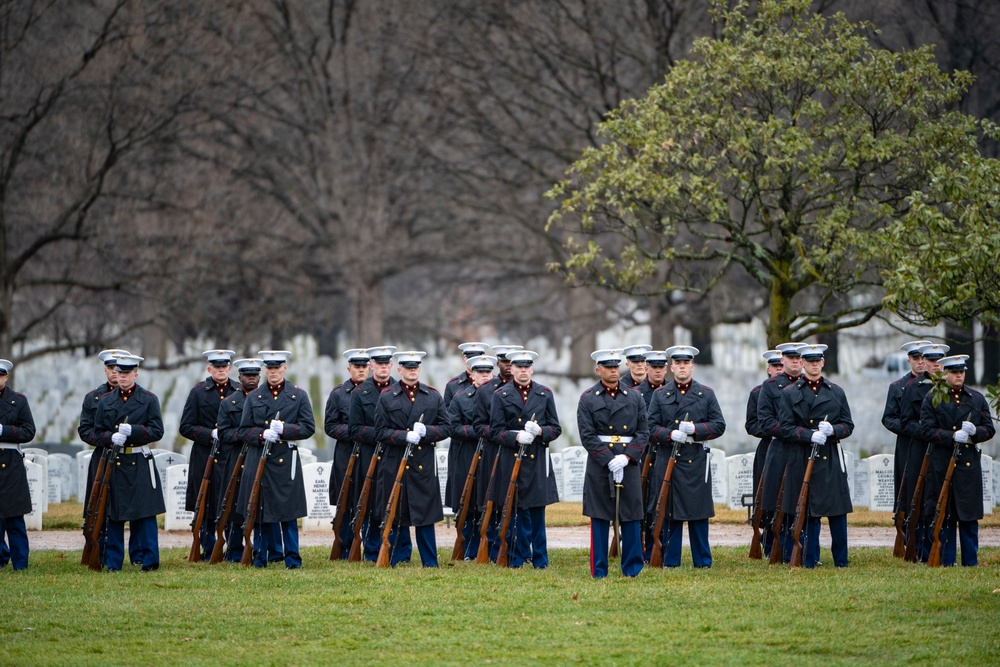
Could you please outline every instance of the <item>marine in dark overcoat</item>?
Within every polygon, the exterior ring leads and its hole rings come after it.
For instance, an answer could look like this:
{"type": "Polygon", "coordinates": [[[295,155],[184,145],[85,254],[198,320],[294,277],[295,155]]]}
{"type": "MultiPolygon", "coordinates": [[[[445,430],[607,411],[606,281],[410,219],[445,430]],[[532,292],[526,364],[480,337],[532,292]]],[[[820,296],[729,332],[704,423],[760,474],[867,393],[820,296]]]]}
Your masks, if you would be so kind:
{"type": "Polygon", "coordinates": [[[248,504],[256,471],[264,446],[263,432],[276,417],[284,423],[284,432],[279,440],[271,445],[269,455],[264,467],[260,495],[260,521],[267,523],[293,521],[307,515],[306,497],[301,462],[297,452],[296,441],[308,439],[315,433],[315,423],[308,391],[285,380],[275,392],[267,382],[246,396],[241,416],[240,433],[250,443],[240,487],[238,506],[245,512],[248,504]]]}

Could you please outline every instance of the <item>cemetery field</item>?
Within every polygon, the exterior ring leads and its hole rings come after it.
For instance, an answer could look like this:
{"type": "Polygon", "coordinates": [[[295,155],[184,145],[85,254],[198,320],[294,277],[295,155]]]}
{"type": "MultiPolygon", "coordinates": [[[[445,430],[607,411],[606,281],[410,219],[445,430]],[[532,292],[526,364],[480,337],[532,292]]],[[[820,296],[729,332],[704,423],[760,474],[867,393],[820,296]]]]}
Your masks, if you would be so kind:
{"type": "Polygon", "coordinates": [[[634,581],[616,574],[598,582],[589,577],[587,551],[577,549],[553,550],[549,570],[505,570],[466,562],[429,571],[411,564],[388,570],[327,560],[326,548],[305,548],[303,570],[245,570],[237,566],[187,565],[180,549],[163,550],[161,570],[150,575],[128,570],[116,575],[97,574],[79,566],[79,552],[35,551],[27,572],[0,571],[4,610],[0,618],[0,664],[34,665],[407,664],[770,664],[881,664],[1000,665],[996,620],[1000,615],[1000,548],[982,548],[979,568],[928,569],[892,559],[890,549],[851,549],[851,568],[838,571],[828,564],[814,571],[794,571],[745,558],[746,548],[715,548],[712,570],[692,570],[687,551],[681,569],[644,572],[634,581]]]}

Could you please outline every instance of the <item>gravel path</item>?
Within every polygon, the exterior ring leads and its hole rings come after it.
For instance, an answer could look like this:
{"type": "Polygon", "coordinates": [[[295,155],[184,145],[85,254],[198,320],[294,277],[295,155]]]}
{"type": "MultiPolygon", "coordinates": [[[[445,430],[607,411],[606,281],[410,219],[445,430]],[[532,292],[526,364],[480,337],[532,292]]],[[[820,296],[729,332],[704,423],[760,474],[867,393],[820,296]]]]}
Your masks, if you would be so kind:
{"type": "MultiPolygon", "coordinates": [[[[79,550],[83,548],[83,538],[79,531],[30,531],[28,535],[31,548],[35,550],[79,550]]],[[[848,542],[851,547],[892,547],[895,539],[894,528],[878,527],[848,527],[848,542]]],[[[589,526],[574,526],[570,527],[548,527],[547,532],[549,548],[589,548],[589,526]]],[[[747,525],[710,525],[709,535],[711,546],[749,546],[751,533],[747,525]]],[[[159,534],[159,544],[161,548],[190,547],[191,541],[190,533],[177,531],[168,532],[161,530],[159,534]]],[[[329,546],[333,543],[331,531],[300,531],[300,545],[305,546],[329,546]]],[[[1000,527],[980,527],[979,536],[980,546],[1000,546],[1000,527]]],[[[438,547],[451,547],[454,539],[454,529],[439,523],[436,530],[438,547]]],[[[824,528],[821,534],[821,546],[829,548],[830,544],[828,529],[824,528]]],[[[688,546],[688,537],[685,529],[683,545],[688,546]]]]}

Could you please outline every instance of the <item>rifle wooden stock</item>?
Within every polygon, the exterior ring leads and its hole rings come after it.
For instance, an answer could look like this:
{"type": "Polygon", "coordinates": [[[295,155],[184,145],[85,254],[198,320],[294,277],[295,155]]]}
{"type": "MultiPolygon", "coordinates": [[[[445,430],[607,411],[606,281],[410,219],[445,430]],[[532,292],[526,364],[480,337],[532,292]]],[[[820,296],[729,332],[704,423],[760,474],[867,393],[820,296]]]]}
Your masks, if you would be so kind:
{"type": "Polygon", "coordinates": [[[641,493],[643,512],[642,530],[640,531],[641,537],[641,546],[644,554],[646,547],[646,531],[649,527],[647,513],[645,509],[648,505],[648,476],[655,460],[655,448],[648,442],[643,464],[641,475],[641,493]]]}
{"type": "Polygon", "coordinates": [[[468,516],[470,502],[475,480],[475,476],[481,457],[484,441],[481,436],[477,444],[463,488],[456,517],[456,524],[457,534],[451,557],[451,561],[464,560],[465,540],[463,529],[468,516]]]}
{"type": "Polygon", "coordinates": [[[808,499],[810,483],[818,448],[817,444],[813,443],[800,490],[796,506],[796,517],[793,534],[793,545],[790,562],[790,568],[797,568],[802,566],[802,547],[800,539],[803,529],[808,508],[808,499]]]}
{"type": "MultiPolygon", "coordinates": [[[[271,442],[265,439],[255,474],[248,502],[244,525],[244,549],[241,559],[241,566],[248,567],[252,565],[253,557],[253,528],[256,523],[260,509],[260,496],[261,482],[268,456],[270,452],[271,442]]],[[[273,420],[279,419],[280,411],[273,416],[273,420]]],[[[266,559],[266,552],[263,557],[266,559]]]]}
{"type": "Polygon", "coordinates": [[[80,565],[89,565],[92,549],[98,544],[93,537],[93,528],[96,517],[96,509],[99,497],[101,484],[109,457],[110,448],[101,448],[101,454],[92,484],[84,514],[83,532],[85,543],[80,565]]]}
{"type": "Polygon", "coordinates": [[[100,534],[105,522],[107,505],[111,480],[114,469],[114,462],[121,448],[116,445],[112,445],[107,463],[105,465],[98,492],[98,501],[95,507],[91,538],[92,544],[88,565],[91,570],[100,571],[102,567],[100,557],[100,549],[99,542],[100,534]]]}
{"type": "Polygon", "coordinates": [[[500,545],[496,564],[501,567],[508,567],[508,549],[507,532],[509,528],[514,509],[514,501],[516,496],[517,482],[522,461],[527,445],[522,442],[515,459],[501,516],[500,527],[500,545]]]}
{"type": "Polygon", "coordinates": [[[362,486],[356,511],[353,520],[353,538],[351,548],[349,553],[348,562],[360,562],[362,557],[362,539],[361,532],[366,515],[368,511],[376,468],[382,454],[384,446],[383,442],[377,442],[375,450],[367,468],[366,477],[362,486]]]}
{"type": "Polygon", "coordinates": [[[906,512],[905,511],[905,501],[904,497],[905,485],[908,471],[904,466],[904,471],[901,477],[895,505],[896,509],[894,518],[894,522],[896,533],[893,549],[893,557],[898,558],[903,558],[905,551],[905,534],[904,529],[906,512]]]}
{"type": "Polygon", "coordinates": [[[477,552],[476,562],[482,564],[489,563],[488,527],[490,522],[494,506],[492,495],[500,454],[499,446],[494,459],[485,497],[486,503],[483,514],[480,521],[480,541],[479,548],[477,552]]]}
{"type": "Polygon", "coordinates": [[[784,515],[782,508],[782,502],[785,483],[787,476],[787,466],[783,473],[777,497],[777,505],[773,525],[773,537],[771,549],[771,554],[769,558],[769,564],[775,564],[781,562],[783,555],[783,549],[780,538],[784,515]]]}
{"type": "Polygon", "coordinates": [[[656,508],[656,516],[653,528],[653,546],[650,559],[650,567],[663,568],[662,553],[663,549],[662,538],[663,527],[668,510],[668,504],[670,500],[670,492],[672,476],[680,443],[674,441],[671,454],[667,464],[658,497],[656,508]]]}
{"type": "Polygon", "coordinates": [[[376,568],[390,568],[391,533],[397,512],[402,489],[402,479],[407,466],[407,463],[412,451],[413,443],[408,442],[403,457],[400,462],[394,482],[388,500],[382,527],[382,539],[376,563],[376,568]]]}
{"type": "Polygon", "coordinates": [[[751,522],[752,530],[752,537],[749,554],[749,558],[758,560],[762,559],[762,532],[760,526],[763,514],[762,507],[762,499],[765,480],[762,472],[755,495],[754,502],[754,514],[751,522]]]}
{"type": "Polygon", "coordinates": [[[921,539],[918,534],[919,524],[922,508],[926,475],[929,465],[933,444],[928,443],[918,476],[910,506],[910,511],[906,521],[906,530],[907,540],[904,553],[904,561],[917,563],[918,557],[916,551],[917,542],[921,539]]]}
{"type": "Polygon", "coordinates": [[[354,469],[360,450],[360,443],[355,441],[338,495],[337,504],[337,513],[333,523],[334,540],[331,548],[330,561],[340,560],[342,556],[343,541],[340,535],[347,512],[354,469]]]}
{"type": "Polygon", "coordinates": [[[236,496],[249,444],[245,442],[238,456],[232,473],[228,481],[224,497],[221,506],[216,528],[217,539],[208,564],[217,564],[222,562],[226,544],[225,531],[236,496]]]}
{"type": "Polygon", "coordinates": [[[212,472],[218,451],[219,443],[218,439],[213,439],[212,445],[200,485],[196,501],[195,515],[192,524],[193,538],[191,547],[188,556],[188,562],[201,562],[201,541],[200,532],[203,524],[212,472]]]}
{"type": "Polygon", "coordinates": [[[932,533],[932,543],[928,559],[928,567],[941,567],[940,553],[941,549],[940,534],[945,516],[948,502],[952,476],[955,468],[960,444],[956,441],[937,502],[936,507],[932,533]]]}

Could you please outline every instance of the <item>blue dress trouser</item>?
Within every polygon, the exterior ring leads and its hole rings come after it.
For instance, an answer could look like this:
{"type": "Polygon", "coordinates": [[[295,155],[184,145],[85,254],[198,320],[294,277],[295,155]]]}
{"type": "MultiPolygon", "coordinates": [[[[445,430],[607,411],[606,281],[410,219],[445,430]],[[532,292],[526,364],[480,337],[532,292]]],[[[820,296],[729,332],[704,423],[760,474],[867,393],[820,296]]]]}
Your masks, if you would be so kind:
{"type": "Polygon", "coordinates": [[[301,567],[302,561],[299,551],[299,545],[297,519],[285,521],[261,523],[254,527],[254,555],[253,566],[258,567],[266,567],[268,563],[283,560],[286,566],[291,569],[301,567]]]}
{"type": "MultiPolygon", "coordinates": [[[[620,523],[620,530],[622,542],[619,556],[622,574],[627,577],[636,577],[643,568],[643,555],[641,542],[642,522],[637,520],[620,523]]],[[[591,518],[590,563],[592,578],[603,578],[607,576],[609,569],[609,533],[611,529],[611,522],[606,520],[591,518]]]]}
{"type": "MultiPolygon", "coordinates": [[[[381,531],[378,525],[374,525],[368,517],[362,522],[363,556],[364,560],[371,562],[376,562],[381,545],[381,531]]],[[[401,535],[399,542],[394,545],[393,553],[398,555],[400,561],[410,562],[412,554],[412,542],[408,531],[401,535]]]]}
{"type": "MultiPolygon", "coordinates": [[[[439,567],[434,524],[427,525],[415,527],[416,542],[423,567],[439,567]]],[[[390,544],[390,564],[394,567],[400,562],[408,561],[412,553],[412,545],[408,526],[400,526],[392,529],[389,536],[390,544]],[[406,547],[406,543],[410,544],[409,550],[406,547]]]]}
{"type": "MultiPolygon", "coordinates": [[[[943,522],[939,537],[941,544],[940,558],[942,566],[954,566],[957,561],[957,548],[960,543],[963,566],[978,566],[978,521],[956,521],[954,517],[946,517],[943,522]]],[[[924,543],[928,554],[932,544],[933,524],[928,522],[924,543]]]]}
{"type": "Polygon", "coordinates": [[[514,568],[522,567],[526,563],[530,561],[535,569],[544,569],[548,567],[547,540],[545,526],[545,506],[515,510],[515,515],[508,533],[508,566],[514,568]]]}
{"type": "Polygon", "coordinates": [[[9,559],[14,570],[22,570],[28,568],[29,545],[24,518],[24,515],[0,518],[0,568],[5,567],[9,559]]]}
{"type": "MultiPolygon", "coordinates": [[[[130,560],[139,559],[134,563],[146,568],[159,566],[158,538],[158,529],[155,516],[130,521],[130,560]],[[134,543],[135,550],[131,549],[134,543]]],[[[122,570],[125,549],[124,536],[124,521],[117,521],[109,519],[107,523],[107,532],[104,553],[104,563],[110,571],[122,570]]]]}
{"type": "MultiPolygon", "coordinates": [[[[831,536],[833,562],[836,567],[848,567],[847,514],[828,517],[831,536]]],[[[803,550],[802,565],[807,568],[813,568],[820,561],[820,550],[819,537],[821,528],[820,517],[809,516],[806,520],[801,538],[804,546],[803,550]]]]}
{"type": "MultiPolygon", "coordinates": [[[[697,568],[710,568],[712,564],[712,558],[708,536],[708,518],[697,520],[687,521],[689,538],[691,547],[693,566],[697,568]]],[[[663,567],[679,567],[681,563],[683,521],[670,520],[665,526],[661,539],[665,546],[663,557],[663,567]]]]}

